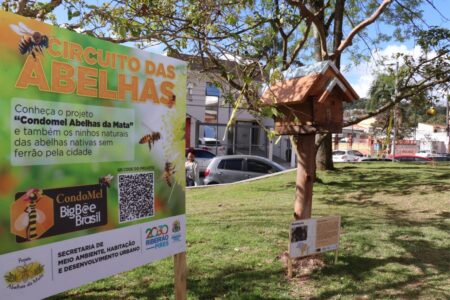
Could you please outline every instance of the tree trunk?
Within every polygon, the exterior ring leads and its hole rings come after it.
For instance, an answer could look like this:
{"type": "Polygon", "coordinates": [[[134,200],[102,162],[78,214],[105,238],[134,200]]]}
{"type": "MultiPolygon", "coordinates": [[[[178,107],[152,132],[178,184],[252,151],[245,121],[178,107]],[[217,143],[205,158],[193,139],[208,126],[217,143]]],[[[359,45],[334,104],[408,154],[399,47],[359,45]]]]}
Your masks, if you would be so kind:
{"type": "MultiPolygon", "coordinates": [[[[334,168],[332,157],[332,147],[331,134],[326,137],[317,150],[316,156],[315,158],[317,166],[317,169],[322,170],[333,170],[334,168]]],[[[314,56],[317,61],[321,61],[323,60],[321,48],[319,34],[315,30],[314,49],[314,56]]],[[[315,12],[319,12],[324,5],[324,0],[315,0],[311,2],[312,10],[315,12]]],[[[325,23],[323,11],[318,16],[323,23],[325,23]]],[[[319,139],[320,135],[316,135],[316,139],[319,139]]]]}
{"type": "Polygon", "coordinates": [[[314,133],[309,135],[303,135],[297,136],[291,139],[294,143],[297,157],[296,195],[295,197],[294,214],[295,219],[304,219],[311,218],[312,206],[312,200],[313,188],[315,173],[315,137],[314,133]]]}
{"type": "MultiPolygon", "coordinates": [[[[334,21],[333,36],[333,51],[334,51],[338,48],[341,43],[343,36],[343,20],[344,14],[345,0],[336,0],[335,9],[334,21]]],[[[334,62],[337,68],[340,69],[340,65],[341,55],[337,55],[334,62]]]]}
{"type": "MultiPolygon", "coordinates": [[[[296,194],[294,208],[294,215],[295,219],[304,219],[311,218],[312,208],[312,200],[313,186],[315,179],[316,165],[318,170],[330,170],[334,169],[332,158],[332,134],[328,133],[319,147],[316,154],[316,150],[315,143],[316,135],[304,135],[291,138],[292,143],[295,147],[297,159],[296,194]]],[[[341,42],[343,36],[342,31],[345,0],[336,0],[336,4],[334,20],[333,41],[333,50],[337,49],[341,42]]],[[[314,49],[315,47],[314,55],[317,61],[323,60],[320,42],[317,31],[315,32],[314,49]]],[[[324,0],[311,0],[310,3],[313,11],[318,12],[324,5],[324,0]]],[[[335,62],[338,68],[340,68],[340,55],[337,55],[335,62]]],[[[324,23],[324,16],[323,11],[316,16],[324,23]]]]}
{"type": "MultiPolygon", "coordinates": [[[[322,54],[322,50],[320,38],[320,35],[317,28],[314,28],[314,58],[318,61],[322,61],[323,59],[322,54]]],[[[321,20],[322,23],[324,23],[324,15],[323,11],[324,1],[322,0],[311,0],[311,10],[315,13],[320,12],[317,16],[317,18],[321,20]]]]}
{"type": "Polygon", "coordinates": [[[318,170],[333,170],[334,166],[332,158],[332,134],[328,133],[323,141],[319,147],[317,151],[316,158],[316,165],[318,170]]]}
{"type": "MultiPolygon", "coordinates": [[[[327,134],[323,141],[320,145],[317,151],[316,158],[317,170],[334,170],[334,165],[332,159],[332,134],[327,134]]],[[[345,0],[336,0],[334,15],[333,40],[333,50],[335,51],[339,46],[342,40],[343,36],[342,27],[343,29],[343,20],[344,14],[345,0]]],[[[340,69],[340,60],[341,56],[337,55],[334,62],[338,69],[340,69]]],[[[318,50],[316,47],[316,52],[318,50]]]]}

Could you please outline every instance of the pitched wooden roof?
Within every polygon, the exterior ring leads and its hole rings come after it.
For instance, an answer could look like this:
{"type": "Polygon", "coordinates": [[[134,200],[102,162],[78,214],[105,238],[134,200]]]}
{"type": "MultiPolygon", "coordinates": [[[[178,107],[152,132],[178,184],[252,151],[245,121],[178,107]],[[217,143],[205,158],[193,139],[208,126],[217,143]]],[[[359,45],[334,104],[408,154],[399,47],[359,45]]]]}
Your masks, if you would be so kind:
{"type": "Polygon", "coordinates": [[[261,98],[262,102],[266,104],[293,104],[305,102],[311,96],[316,97],[319,102],[325,102],[332,93],[337,92],[342,97],[342,101],[351,102],[360,98],[350,84],[330,60],[328,61],[300,68],[293,72],[288,73],[288,78],[275,84],[266,89],[261,98]]]}

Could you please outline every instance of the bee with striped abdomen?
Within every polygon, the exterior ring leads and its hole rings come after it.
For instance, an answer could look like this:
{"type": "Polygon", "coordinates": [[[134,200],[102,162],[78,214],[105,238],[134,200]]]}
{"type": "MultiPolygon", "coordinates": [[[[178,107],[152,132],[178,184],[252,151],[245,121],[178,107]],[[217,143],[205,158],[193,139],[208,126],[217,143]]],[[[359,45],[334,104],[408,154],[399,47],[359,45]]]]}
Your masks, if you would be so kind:
{"type": "Polygon", "coordinates": [[[27,53],[32,55],[35,60],[36,58],[36,54],[40,53],[43,54],[43,48],[49,48],[49,38],[45,35],[37,31],[33,31],[21,22],[17,25],[11,23],[10,27],[14,32],[22,37],[19,43],[19,52],[23,55],[27,54],[27,53]]]}
{"type": "Polygon", "coordinates": [[[158,132],[152,132],[152,133],[145,135],[139,140],[139,144],[143,144],[148,143],[149,149],[150,150],[155,142],[161,139],[161,134],[158,132]]]}
{"type": "Polygon", "coordinates": [[[107,175],[100,178],[99,179],[99,184],[102,186],[106,186],[108,189],[110,186],[110,184],[112,180],[114,177],[110,174],[107,175]]]}
{"type": "Polygon", "coordinates": [[[163,177],[169,187],[172,187],[172,183],[171,180],[172,176],[175,172],[175,166],[173,166],[173,164],[169,162],[167,162],[166,161],[164,170],[163,175],[163,177]]]}
{"type": "Polygon", "coordinates": [[[43,223],[46,218],[44,212],[36,208],[38,202],[42,196],[42,191],[38,189],[30,189],[18,200],[23,200],[27,202],[27,206],[23,213],[18,217],[14,224],[15,230],[22,230],[26,228],[26,235],[28,240],[33,240],[37,238],[37,234],[36,230],[39,223],[43,223]]]}

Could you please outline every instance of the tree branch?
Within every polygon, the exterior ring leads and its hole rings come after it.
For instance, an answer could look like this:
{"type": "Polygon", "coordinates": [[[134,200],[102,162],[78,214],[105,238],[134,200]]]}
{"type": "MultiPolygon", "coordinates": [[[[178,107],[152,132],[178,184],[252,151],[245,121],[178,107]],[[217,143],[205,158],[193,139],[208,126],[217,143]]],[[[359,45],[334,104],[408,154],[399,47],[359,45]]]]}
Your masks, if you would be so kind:
{"type": "Polygon", "coordinates": [[[28,0],[20,0],[18,3],[18,8],[16,13],[20,15],[23,15],[25,8],[28,2],[28,0]]]}
{"type": "Polygon", "coordinates": [[[52,0],[47,4],[43,5],[42,8],[39,9],[31,7],[28,7],[29,1],[27,0],[21,0],[18,5],[17,15],[18,14],[19,14],[26,17],[36,18],[42,20],[44,19],[47,14],[51,12],[60,5],[62,4],[62,0],[52,0]]]}
{"type": "Polygon", "coordinates": [[[402,4],[400,1],[396,0],[395,1],[397,4],[399,6],[407,12],[409,12],[411,16],[409,17],[410,21],[416,28],[420,28],[419,26],[415,24],[414,19],[418,19],[427,26],[429,27],[430,25],[416,12],[412,10],[408,7],[407,6],[402,4]]]}
{"type": "Polygon", "coordinates": [[[325,29],[328,31],[334,19],[335,13],[336,12],[332,12],[325,24],[325,29]]]}
{"type": "Polygon", "coordinates": [[[380,107],[376,110],[368,113],[350,121],[343,123],[343,127],[354,125],[362,121],[379,114],[387,110],[404,99],[407,99],[423,91],[424,91],[433,86],[450,82],[450,76],[442,79],[431,82],[426,83],[428,80],[424,80],[417,84],[412,86],[404,87],[403,90],[408,90],[408,93],[401,93],[397,96],[396,96],[394,101],[389,102],[380,107]]]}
{"type": "Polygon", "coordinates": [[[288,3],[299,8],[301,16],[309,20],[313,23],[316,28],[319,35],[319,39],[321,47],[322,57],[326,61],[329,57],[327,48],[326,31],[324,25],[318,17],[322,12],[326,9],[330,2],[323,6],[320,10],[315,13],[308,9],[302,0],[296,1],[291,0],[287,0],[288,3]]]}
{"type": "Polygon", "coordinates": [[[331,56],[333,60],[338,55],[346,48],[352,44],[353,39],[357,33],[364,29],[371,24],[374,23],[383,12],[387,6],[388,6],[394,1],[392,0],[383,0],[383,1],[377,9],[370,17],[363,21],[354,28],[349,34],[347,38],[342,41],[340,45],[336,50],[331,56]]]}
{"type": "Polygon", "coordinates": [[[294,49],[292,53],[291,58],[289,62],[286,67],[287,68],[283,68],[283,71],[290,67],[290,66],[295,60],[299,52],[304,46],[308,38],[312,24],[311,21],[308,21],[307,23],[307,27],[302,40],[298,41],[298,42],[294,49]]]}

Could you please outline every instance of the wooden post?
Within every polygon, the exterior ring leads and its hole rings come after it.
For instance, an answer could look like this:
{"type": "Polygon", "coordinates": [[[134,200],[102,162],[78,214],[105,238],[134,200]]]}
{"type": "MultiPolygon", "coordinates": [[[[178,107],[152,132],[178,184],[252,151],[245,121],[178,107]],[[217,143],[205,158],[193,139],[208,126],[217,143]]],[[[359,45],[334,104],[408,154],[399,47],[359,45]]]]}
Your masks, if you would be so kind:
{"type": "Polygon", "coordinates": [[[178,300],[186,300],[187,298],[187,286],[186,281],[187,275],[186,256],[186,252],[183,252],[178,254],[174,255],[174,261],[175,283],[175,299],[178,300]]]}
{"type": "Polygon", "coordinates": [[[295,219],[304,219],[311,218],[313,186],[315,174],[315,134],[309,134],[307,135],[301,135],[296,137],[296,147],[298,158],[297,165],[296,188],[296,194],[294,208],[294,215],[295,219]]]}

